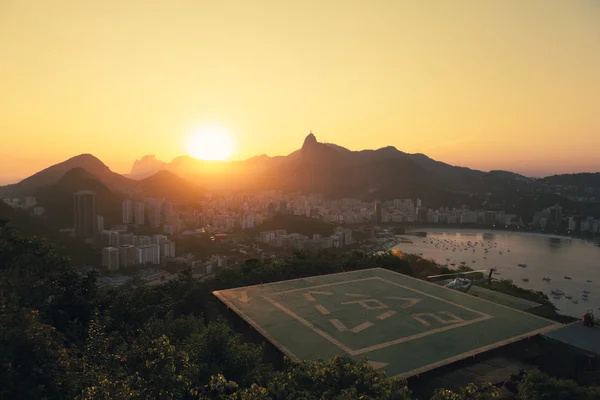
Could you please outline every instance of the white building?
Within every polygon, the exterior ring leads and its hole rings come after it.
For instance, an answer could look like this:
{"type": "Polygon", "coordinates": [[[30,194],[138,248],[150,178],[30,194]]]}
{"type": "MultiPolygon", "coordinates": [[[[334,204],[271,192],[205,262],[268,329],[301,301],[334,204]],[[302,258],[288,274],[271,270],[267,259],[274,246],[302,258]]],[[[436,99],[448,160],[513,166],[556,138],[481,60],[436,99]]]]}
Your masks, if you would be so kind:
{"type": "Polygon", "coordinates": [[[164,257],[171,257],[171,258],[175,257],[175,242],[169,241],[165,241],[161,246],[161,250],[163,258],[164,257]]]}
{"type": "Polygon", "coordinates": [[[119,250],[119,266],[123,268],[131,265],[135,265],[137,261],[137,249],[133,245],[127,244],[129,245],[121,245],[118,250],[119,250]]]}
{"type": "Polygon", "coordinates": [[[122,222],[125,224],[131,224],[133,221],[133,204],[131,200],[124,200],[122,203],[122,222]]]}
{"type": "Polygon", "coordinates": [[[150,263],[151,264],[160,264],[160,246],[151,244],[149,245],[144,245],[137,248],[138,253],[137,256],[137,263],[142,265],[150,263]]]}
{"type": "Polygon", "coordinates": [[[102,249],[102,265],[107,268],[111,271],[115,271],[119,269],[119,252],[118,248],[112,247],[106,247],[102,249]]]}
{"type": "Polygon", "coordinates": [[[134,217],[135,225],[144,225],[145,221],[145,204],[142,202],[136,202],[135,205],[134,213],[134,217]]]}

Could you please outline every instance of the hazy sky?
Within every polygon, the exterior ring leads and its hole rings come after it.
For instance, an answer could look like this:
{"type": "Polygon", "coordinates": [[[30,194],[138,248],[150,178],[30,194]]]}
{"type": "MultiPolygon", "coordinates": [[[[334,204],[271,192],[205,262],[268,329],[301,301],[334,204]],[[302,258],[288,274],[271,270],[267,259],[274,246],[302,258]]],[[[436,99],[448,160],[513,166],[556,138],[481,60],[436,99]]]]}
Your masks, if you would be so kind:
{"type": "Polygon", "coordinates": [[[600,171],[600,2],[592,0],[409,1],[391,0],[242,0],[238,1],[80,0],[0,0],[0,181],[12,181],[80,153],[93,153],[117,172],[127,172],[135,158],[149,153],[167,161],[185,152],[189,133],[203,124],[220,124],[230,131],[236,143],[235,160],[259,154],[280,155],[298,149],[311,128],[318,138],[356,150],[392,145],[405,152],[420,152],[445,162],[481,169],[506,169],[533,175],[580,171],[600,171]]]}

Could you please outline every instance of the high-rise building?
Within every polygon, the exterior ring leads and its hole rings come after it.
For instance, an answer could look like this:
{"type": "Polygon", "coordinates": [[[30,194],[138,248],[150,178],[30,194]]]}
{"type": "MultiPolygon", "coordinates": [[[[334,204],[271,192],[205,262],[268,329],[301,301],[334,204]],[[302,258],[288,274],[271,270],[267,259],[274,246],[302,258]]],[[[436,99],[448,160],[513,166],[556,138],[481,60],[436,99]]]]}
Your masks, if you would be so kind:
{"type": "Polygon", "coordinates": [[[175,257],[175,242],[169,241],[165,241],[161,246],[161,252],[163,257],[175,257]]]}
{"type": "Polygon", "coordinates": [[[104,229],[104,217],[99,215],[98,214],[96,221],[96,227],[97,231],[103,231],[104,229]]]}
{"type": "Polygon", "coordinates": [[[144,245],[137,248],[138,253],[137,256],[137,263],[142,265],[150,263],[151,264],[160,264],[160,248],[158,245],[154,245],[144,245]]]}
{"type": "Polygon", "coordinates": [[[149,245],[152,243],[152,239],[148,236],[142,236],[134,235],[133,240],[133,244],[138,247],[140,246],[149,245]]]}
{"type": "Polygon", "coordinates": [[[119,235],[119,243],[121,246],[124,245],[133,245],[133,241],[134,237],[133,233],[129,232],[120,232],[119,235]]]}
{"type": "Polygon", "coordinates": [[[115,271],[119,269],[119,249],[114,247],[106,247],[102,249],[102,265],[107,268],[111,271],[115,271]]]}
{"type": "Polygon", "coordinates": [[[130,245],[123,245],[118,248],[119,254],[119,266],[123,268],[131,265],[135,265],[137,261],[137,250],[134,246],[130,245]]]}
{"type": "Polygon", "coordinates": [[[279,210],[279,214],[283,216],[288,215],[287,203],[285,200],[281,200],[280,203],[279,210]]]}
{"type": "Polygon", "coordinates": [[[130,200],[124,200],[122,203],[122,222],[125,224],[129,224],[133,223],[133,202],[130,200]]]}
{"type": "Polygon", "coordinates": [[[376,202],[375,203],[374,209],[375,213],[375,219],[377,224],[380,224],[382,221],[382,216],[381,203],[378,201],[376,202]]]}
{"type": "Polygon", "coordinates": [[[162,203],[160,209],[161,216],[163,224],[169,224],[172,213],[172,208],[171,204],[168,200],[164,199],[162,203]]]}
{"type": "Polygon", "coordinates": [[[167,236],[158,234],[152,237],[152,244],[155,244],[161,246],[168,241],[167,236]]]}
{"type": "Polygon", "coordinates": [[[108,247],[119,247],[120,241],[119,242],[120,236],[119,232],[110,230],[105,230],[103,231],[102,232],[102,242],[103,246],[108,247]]]}
{"type": "Polygon", "coordinates": [[[145,221],[145,204],[142,202],[137,202],[135,203],[134,212],[134,217],[135,225],[144,225],[145,221]]]}
{"type": "Polygon", "coordinates": [[[277,209],[276,211],[277,206],[276,205],[274,202],[270,202],[267,206],[267,213],[268,217],[274,217],[276,214],[277,209]]]}
{"type": "Polygon", "coordinates": [[[95,198],[95,192],[84,190],[74,193],[74,227],[75,235],[80,238],[83,239],[93,238],[96,230],[95,198]]]}
{"type": "Polygon", "coordinates": [[[153,228],[160,226],[160,208],[161,208],[160,204],[157,200],[151,199],[148,203],[148,224],[153,228]]]}

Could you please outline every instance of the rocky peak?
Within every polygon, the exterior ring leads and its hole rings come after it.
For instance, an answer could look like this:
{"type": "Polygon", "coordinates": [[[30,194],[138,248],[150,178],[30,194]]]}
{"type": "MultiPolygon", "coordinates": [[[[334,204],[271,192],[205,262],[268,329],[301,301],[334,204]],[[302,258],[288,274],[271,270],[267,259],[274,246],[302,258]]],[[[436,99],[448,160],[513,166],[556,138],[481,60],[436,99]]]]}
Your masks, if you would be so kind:
{"type": "Polygon", "coordinates": [[[304,149],[314,147],[318,144],[317,140],[315,136],[312,132],[305,138],[302,148],[304,149]]]}

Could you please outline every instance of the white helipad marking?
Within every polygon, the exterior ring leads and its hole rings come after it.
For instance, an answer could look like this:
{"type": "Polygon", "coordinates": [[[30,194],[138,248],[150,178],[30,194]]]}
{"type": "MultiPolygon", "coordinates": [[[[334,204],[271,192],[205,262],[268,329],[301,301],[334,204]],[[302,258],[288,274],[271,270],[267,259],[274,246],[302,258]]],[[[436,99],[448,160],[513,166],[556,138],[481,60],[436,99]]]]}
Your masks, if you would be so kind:
{"type": "Polygon", "coordinates": [[[374,325],[370,322],[365,322],[361,324],[351,329],[351,330],[353,333],[357,333],[362,331],[374,325]]]}
{"type": "Polygon", "coordinates": [[[377,319],[384,320],[396,314],[396,312],[392,310],[390,310],[388,311],[383,313],[376,317],[377,319]]]}
{"type": "Polygon", "coordinates": [[[316,301],[316,300],[312,295],[312,294],[323,295],[331,295],[334,293],[330,292],[311,291],[308,292],[304,293],[303,292],[304,297],[309,301],[316,301]]]}
{"type": "Polygon", "coordinates": [[[380,301],[376,299],[367,299],[365,300],[358,300],[354,301],[344,302],[340,303],[343,305],[352,304],[359,304],[363,307],[368,310],[387,308],[389,308],[389,307],[380,301]],[[369,305],[369,303],[373,303],[376,305],[369,305]]]}
{"type": "Polygon", "coordinates": [[[378,369],[382,368],[390,364],[388,363],[373,361],[368,361],[368,362],[371,366],[372,367],[377,370],[378,369]]]}
{"type": "Polygon", "coordinates": [[[346,331],[348,330],[342,322],[337,319],[330,319],[330,322],[340,331],[346,331]]]}
{"type": "Polygon", "coordinates": [[[431,324],[423,318],[428,317],[434,319],[443,324],[451,324],[464,322],[463,319],[449,312],[445,311],[442,311],[437,314],[442,314],[451,318],[447,319],[444,319],[439,316],[432,313],[424,313],[412,314],[412,317],[427,327],[431,326],[431,324]]]}
{"type": "Polygon", "coordinates": [[[246,291],[243,291],[241,294],[240,298],[239,300],[244,303],[246,303],[250,302],[251,298],[252,297],[249,297],[246,291]]]}
{"type": "Polygon", "coordinates": [[[314,307],[324,315],[328,315],[331,314],[325,307],[319,304],[315,305],[316,306],[314,307]]]}
{"type": "Polygon", "coordinates": [[[419,298],[412,298],[392,297],[386,297],[387,299],[391,299],[405,301],[406,303],[400,306],[400,307],[405,309],[413,306],[423,300],[419,298]]]}

